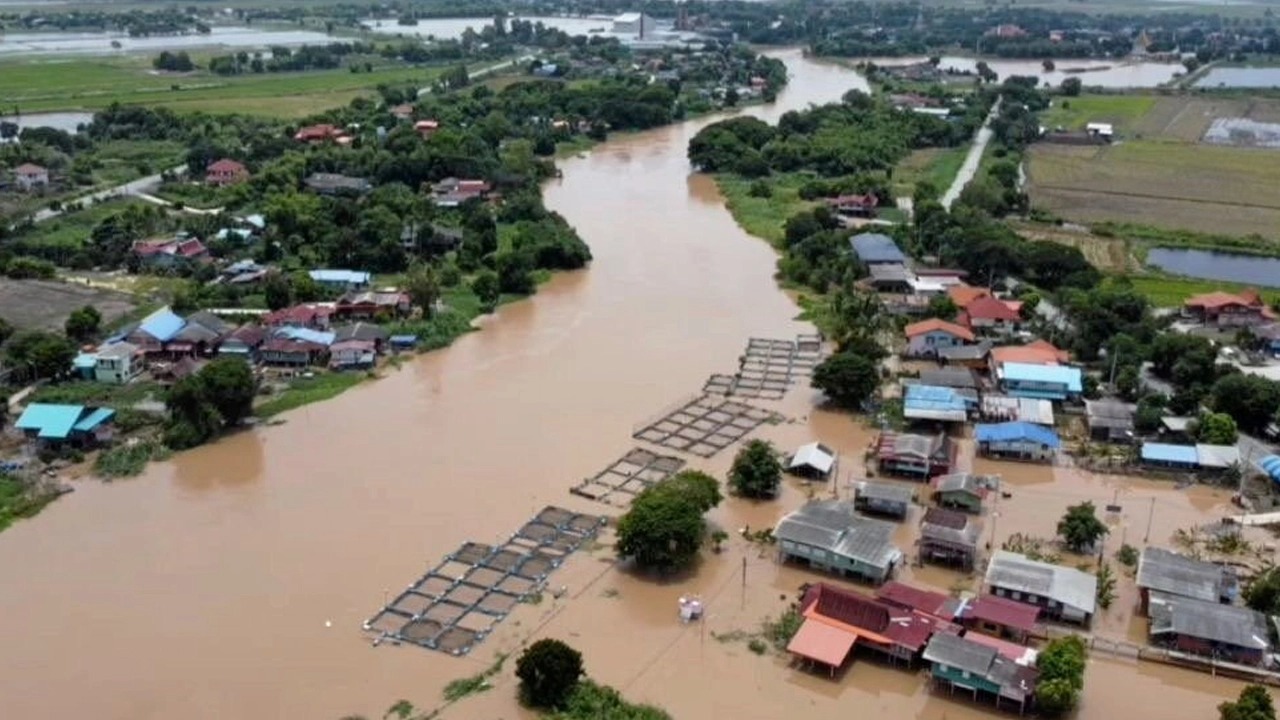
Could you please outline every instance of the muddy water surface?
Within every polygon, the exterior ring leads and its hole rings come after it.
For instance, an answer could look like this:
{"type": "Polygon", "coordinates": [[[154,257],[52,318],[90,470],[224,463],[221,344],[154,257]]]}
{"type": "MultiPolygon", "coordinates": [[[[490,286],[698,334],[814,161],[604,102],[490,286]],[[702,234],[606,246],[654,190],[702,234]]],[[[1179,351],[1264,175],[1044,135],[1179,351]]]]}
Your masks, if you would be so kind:
{"type": "MultiPolygon", "coordinates": [[[[748,336],[788,336],[804,330],[788,297],[772,288],[773,254],[734,226],[710,180],[690,176],[684,151],[697,123],[621,138],[564,164],[565,178],[548,188],[548,205],[564,214],[591,244],[597,259],[589,271],[558,276],[531,300],[504,308],[479,332],[338,399],[288,414],[286,423],[183,454],[134,480],[105,485],[88,482],[38,517],[0,534],[0,692],[7,716],[53,718],[334,718],[353,711],[377,717],[397,697],[430,707],[447,681],[477,672],[531,633],[555,634],[582,648],[592,673],[637,698],[663,705],[679,718],[811,716],[844,718],[853,709],[896,717],[968,719],[984,713],[927,693],[915,676],[863,662],[834,681],[798,672],[722,637],[753,630],[812,574],[775,565],[769,555],[736,539],[687,577],[659,583],[614,570],[607,548],[577,555],[551,579],[568,590],[564,597],[520,608],[465,660],[410,648],[370,647],[359,626],[384,599],[465,540],[497,542],[547,502],[598,512],[601,507],[567,495],[567,488],[626,451],[634,425],[700,387],[708,373],[732,371],[748,336]],[[710,606],[706,625],[685,627],[675,621],[675,600],[689,591],[702,594],[710,606]]],[[[1152,718],[1204,718],[1236,685],[1196,675],[1096,660],[1090,665],[1084,719],[1114,718],[1138,696],[1148,700],[1152,718]]],[[[799,388],[775,407],[794,419],[763,433],[786,447],[818,436],[842,452],[851,471],[872,435],[847,417],[812,411],[812,392],[799,388]]],[[[776,107],[752,111],[770,117],[865,86],[855,74],[785,54],[794,78],[776,107]]],[[[781,502],[759,505],[730,501],[714,517],[726,528],[767,525],[803,499],[804,490],[790,486],[781,502]]],[[[456,705],[447,714],[456,718],[520,718],[507,673],[494,690],[456,705]]],[[[1028,484],[1069,495],[1081,492],[1074,480],[1051,476],[1028,484]]],[[[1029,487],[1009,501],[1038,511],[1029,487]]],[[[731,451],[701,466],[723,473],[731,451]]],[[[941,574],[927,578],[943,586],[963,579],[941,574]]]]}

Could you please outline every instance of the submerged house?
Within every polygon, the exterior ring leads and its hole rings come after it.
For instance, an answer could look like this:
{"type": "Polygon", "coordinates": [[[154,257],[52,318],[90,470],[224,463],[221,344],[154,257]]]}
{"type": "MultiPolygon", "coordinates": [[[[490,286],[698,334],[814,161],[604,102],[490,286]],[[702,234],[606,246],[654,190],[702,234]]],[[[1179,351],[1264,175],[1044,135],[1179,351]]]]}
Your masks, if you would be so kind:
{"type": "Polygon", "coordinates": [[[989,698],[998,706],[1003,702],[1015,705],[1021,715],[1032,701],[1037,683],[1038,672],[1033,665],[1020,663],[1007,657],[990,644],[952,634],[938,633],[932,636],[923,654],[924,659],[931,665],[931,680],[936,686],[946,687],[953,695],[957,689],[971,693],[975,700],[980,697],[989,698]]]}
{"type": "Polygon", "coordinates": [[[970,473],[955,473],[937,477],[933,481],[933,496],[939,507],[957,509],[972,513],[981,513],[983,503],[988,493],[988,487],[993,482],[991,478],[970,473]]]}
{"type": "Polygon", "coordinates": [[[995,552],[988,566],[985,583],[992,595],[1040,607],[1043,617],[1071,622],[1087,626],[1096,610],[1097,578],[1093,575],[1073,568],[1036,561],[1017,553],[1001,550],[995,552]]]}
{"type": "Polygon", "coordinates": [[[788,472],[808,479],[823,480],[830,475],[836,464],[836,453],[830,448],[817,442],[813,442],[800,447],[793,456],[788,465],[788,472]]]}
{"type": "Polygon", "coordinates": [[[831,673],[842,666],[855,646],[873,650],[894,662],[915,663],[934,634],[959,633],[958,627],[940,618],[882,603],[863,594],[818,582],[808,589],[801,601],[801,612],[805,620],[786,648],[795,658],[827,666],[831,673]]]}
{"type": "Polygon", "coordinates": [[[1191,445],[1178,445],[1162,443],[1144,442],[1140,449],[1140,458],[1143,464],[1154,468],[1177,471],[1200,472],[1208,474],[1224,472],[1241,461],[1238,446],[1201,444],[1191,445]]]}
{"type": "Polygon", "coordinates": [[[885,432],[879,437],[876,447],[877,468],[883,473],[904,476],[923,481],[936,476],[947,474],[955,462],[956,446],[944,433],[932,436],[890,432],[885,432]]]}
{"type": "Polygon", "coordinates": [[[920,612],[953,623],[965,604],[961,599],[937,592],[919,588],[896,581],[891,581],[876,589],[875,596],[878,601],[904,610],[920,612]]]}
{"type": "Polygon", "coordinates": [[[965,604],[958,621],[965,627],[994,637],[1007,639],[1019,642],[1026,642],[1028,638],[1037,633],[1037,624],[1039,620],[1040,608],[1034,605],[992,595],[982,595],[965,604]]]}
{"type": "Polygon", "coordinates": [[[931,422],[967,422],[970,409],[976,409],[977,402],[976,393],[972,397],[956,388],[916,384],[911,384],[904,387],[903,406],[903,415],[906,419],[931,422]]]}
{"type": "Polygon", "coordinates": [[[111,440],[112,435],[111,422],[115,415],[115,410],[110,408],[95,408],[82,405],[30,403],[14,423],[14,427],[40,447],[60,447],[66,445],[88,447],[111,440]]]}
{"type": "Polygon", "coordinates": [[[975,426],[975,436],[978,454],[985,457],[1004,458],[1037,461],[1052,461],[1061,444],[1059,437],[1052,429],[1035,423],[1019,421],[1010,421],[1001,423],[987,424],[979,424],[975,426]]]}
{"type": "Polygon", "coordinates": [[[778,541],[779,561],[803,561],[815,569],[857,578],[880,584],[890,577],[903,558],[903,554],[893,543],[894,524],[860,516],[849,501],[826,500],[811,502],[783,517],[775,527],[774,534],[778,541]]]}
{"type": "Polygon", "coordinates": [[[1137,405],[1112,399],[1085,400],[1086,419],[1091,440],[1115,443],[1128,443],[1133,441],[1134,420],[1137,405]]]}
{"type": "Polygon", "coordinates": [[[922,521],[919,545],[920,560],[961,567],[968,571],[976,566],[979,554],[978,545],[981,527],[977,520],[962,513],[938,508],[929,508],[922,521]]]}
{"type": "Polygon", "coordinates": [[[1263,614],[1249,608],[1174,596],[1156,592],[1150,594],[1149,609],[1149,638],[1152,643],[1179,651],[1247,665],[1262,665],[1271,648],[1269,623],[1263,614]]]}
{"type": "Polygon", "coordinates": [[[1136,583],[1139,589],[1141,612],[1149,615],[1150,599],[1153,594],[1193,599],[1203,602],[1229,604],[1233,602],[1239,591],[1238,581],[1234,572],[1228,567],[1188,557],[1163,548],[1149,546],[1142,551],[1137,568],[1136,583]]]}
{"type": "Polygon", "coordinates": [[[907,515],[915,493],[909,488],[889,483],[859,482],[854,487],[855,495],[854,500],[855,508],[865,513],[889,516],[898,519],[904,519],[907,515]]]}

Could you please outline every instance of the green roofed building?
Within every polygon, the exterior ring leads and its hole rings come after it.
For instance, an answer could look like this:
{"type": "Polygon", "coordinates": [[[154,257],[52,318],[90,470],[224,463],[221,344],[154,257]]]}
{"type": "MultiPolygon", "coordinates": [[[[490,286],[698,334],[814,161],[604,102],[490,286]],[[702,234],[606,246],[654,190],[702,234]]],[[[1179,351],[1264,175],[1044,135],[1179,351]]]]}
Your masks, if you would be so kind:
{"type": "Polygon", "coordinates": [[[108,408],[94,408],[81,405],[71,405],[32,403],[26,407],[15,423],[15,427],[23,432],[30,439],[43,445],[59,445],[67,443],[82,446],[88,446],[107,441],[111,438],[111,422],[115,415],[115,410],[108,408]]]}

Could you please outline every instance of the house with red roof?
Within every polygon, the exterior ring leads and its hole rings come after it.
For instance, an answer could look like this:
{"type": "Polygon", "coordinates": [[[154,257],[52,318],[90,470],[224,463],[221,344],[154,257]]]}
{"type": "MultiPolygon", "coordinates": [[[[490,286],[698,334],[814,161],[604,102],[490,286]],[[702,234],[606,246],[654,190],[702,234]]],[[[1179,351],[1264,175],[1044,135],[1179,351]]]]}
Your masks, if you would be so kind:
{"type": "Polygon", "coordinates": [[[440,127],[440,122],[433,119],[426,119],[415,122],[414,129],[424,139],[429,137],[437,131],[440,127]]]}
{"type": "Polygon", "coordinates": [[[269,328],[290,327],[307,328],[317,330],[327,330],[330,325],[330,319],[333,313],[333,309],[330,305],[315,303],[305,303],[274,311],[263,317],[263,324],[269,328]]]}
{"type": "Polygon", "coordinates": [[[932,318],[907,325],[904,331],[908,343],[905,354],[909,357],[936,357],[940,349],[972,344],[976,338],[971,330],[963,326],[936,318],[932,318]]]}
{"type": "Polygon", "coordinates": [[[892,661],[903,661],[909,668],[917,661],[931,637],[938,633],[958,635],[961,629],[954,624],[918,611],[908,610],[875,600],[862,594],[819,582],[807,589],[800,603],[801,613],[805,620],[788,645],[787,651],[800,660],[826,666],[832,674],[842,666],[856,645],[885,655],[892,661]]]}
{"type": "Polygon", "coordinates": [[[24,191],[30,191],[38,187],[43,187],[49,185],[49,173],[47,169],[41,166],[30,163],[24,163],[14,168],[14,176],[17,186],[24,191]]]}
{"type": "Polygon", "coordinates": [[[306,143],[318,143],[331,141],[341,143],[343,139],[348,137],[343,129],[331,124],[317,124],[300,128],[294,135],[294,141],[306,143]]]}
{"type": "Polygon", "coordinates": [[[337,299],[333,311],[333,316],[337,319],[386,320],[395,317],[408,315],[411,309],[411,299],[408,293],[396,290],[390,291],[349,291],[337,299]]]}
{"type": "Polygon", "coordinates": [[[829,208],[838,215],[849,217],[871,218],[876,216],[876,212],[879,202],[878,196],[873,193],[843,195],[833,198],[828,198],[826,202],[829,208]]]}
{"type": "Polygon", "coordinates": [[[991,295],[990,291],[984,288],[967,285],[962,283],[954,285],[948,288],[947,292],[948,296],[958,308],[962,310],[979,297],[986,297],[991,295]]]}
{"type": "Polygon", "coordinates": [[[205,184],[216,186],[226,186],[240,183],[248,179],[250,175],[246,166],[239,162],[228,158],[224,158],[210,164],[206,170],[205,184]]]}
{"type": "Polygon", "coordinates": [[[1003,638],[1018,642],[1026,642],[1030,636],[1038,634],[1037,627],[1040,615],[1040,607],[1007,598],[984,594],[965,605],[958,620],[964,627],[998,638],[1003,638]]]}
{"type": "Polygon", "coordinates": [[[1260,325],[1274,320],[1276,316],[1266,305],[1257,291],[1249,288],[1237,294],[1218,291],[1191,297],[1184,301],[1183,316],[1201,323],[1221,327],[1236,327],[1260,325]]]}
{"type": "Polygon", "coordinates": [[[897,581],[890,581],[877,589],[876,598],[879,602],[909,611],[917,611],[950,622],[954,621],[957,614],[963,607],[963,603],[960,599],[941,593],[916,587],[897,581]]]}
{"type": "Polygon", "coordinates": [[[409,103],[405,103],[394,106],[389,110],[390,114],[400,120],[407,120],[412,118],[414,111],[414,106],[409,103]]]}
{"type": "Polygon", "coordinates": [[[1019,311],[1008,303],[989,295],[985,295],[976,298],[967,304],[958,318],[959,322],[975,330],[999,333],[1009,333],[1017,330],[1022,320],[1019,311]]]}
{"type": "Polygon", "coordinates": [[[208,248],[198,239],[180,236],[171,239],[135,241],[132,251],[142,267],[153,269],[171,269],[181,266],[210,260],[208,248]]]}

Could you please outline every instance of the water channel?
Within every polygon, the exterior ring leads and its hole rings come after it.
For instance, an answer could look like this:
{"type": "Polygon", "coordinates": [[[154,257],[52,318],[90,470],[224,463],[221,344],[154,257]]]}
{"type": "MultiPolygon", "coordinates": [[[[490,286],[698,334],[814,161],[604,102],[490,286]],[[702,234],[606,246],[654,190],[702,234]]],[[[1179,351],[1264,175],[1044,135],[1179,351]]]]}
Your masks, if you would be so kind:
{"type": "MultiPolygon", "coordinates": [[[[732,371],[748,336],[786,337],[806,329],[792,300],[773,285],[773,251],[735,226],[710,178],[691,175],[684,152],[703,120],[615,139],[562,165],[564,176],[547,187],[547,205],[565,215],[591,244],[596,259],[589,270],[557,276],[529,300],[502,308],[480,331],[334,400],[289,413],[281,425],[244,433],[153,466],[142,477],[117,483],[79,482],[77,492],[0,534],[0,623],[0,695],[13,718],[335,718],[357,712],[374,718],[399,697],[430,708],[448,681],[477,673],[530,634],[559,636],[582,649],[591,675],[687,720],[727,716],[766,720],[803,712],[815,720],[847,718],[851,709],[887,717],[968,720],[990,717],[987,708],[929,693],[919,675],[860,661],[835,681],[787,668],[784,659],[750,653],[743,643],[720,642],[712,635],[752,629],[814,574],[775,565],[770,554],[736,541],[689,577],[661,583],[613,569],[608,549],[578,554],[551,579],[568,594],[521,608],[464,660],[413,648],[371,647],[359,624],[391,594],[464,540],[499,541],[548,502],[597,513],[604,509],[566,491],[628,450],[634,425],[700,388],[708,373],[732,371]],[[700,593],[709,605],[704,632],[676,621],[675,600],[686,592],[700,593]]],[[[1042,516],[1080,498],[1117,495],[1129,511],[1113,530],[1135,542],[1144,522],[1153,542],[1164,542],[1175,528],[1222,513],[1227,496],[1015,465],[974,469],[1005,473],[1014,493],[1001,507],[1000,533],[1043,528],[1042,516]]],[[[1170,720],[1203,720],[1240,685],[1192,673],[1094,658],[1090,663],[1081,720],[1108,720],[1133,713],[1170,720]]],[[[763,431],[782,448],[820,438],[854,463],[872,435],[849,417],[815,410],[813,391],[799,387],[774,407],[795,420],[763,431]]],[[[773,106],[748,111],[768,118],[866,86],[858,75],[783,51],[793,82],[773,106]]],[[[727,502],[712,518],[725,528],[764,527],[804,500],[802,491],[790,485],[777,503],[727,502]]],[[[445,718],[524,718],[508,675],[493,689],[449,709],[445,718]]],[[[906,575],[946,588],[956,579],[939,571],[910,569],[906,575]]],[[[730,451],[695,466],[723,475],[730,451]]],[[[1127,610],[1106,621],[1123,627],[1127,610]]]]}
{"type": "Polygon", "coordinates": [[[1180,248],[1152,248],[1147,252],[1146,263],[1167,272],[1197,278],[1251,284],[1266,287],[1280,287],[1280,258],[1180,248]]]}

